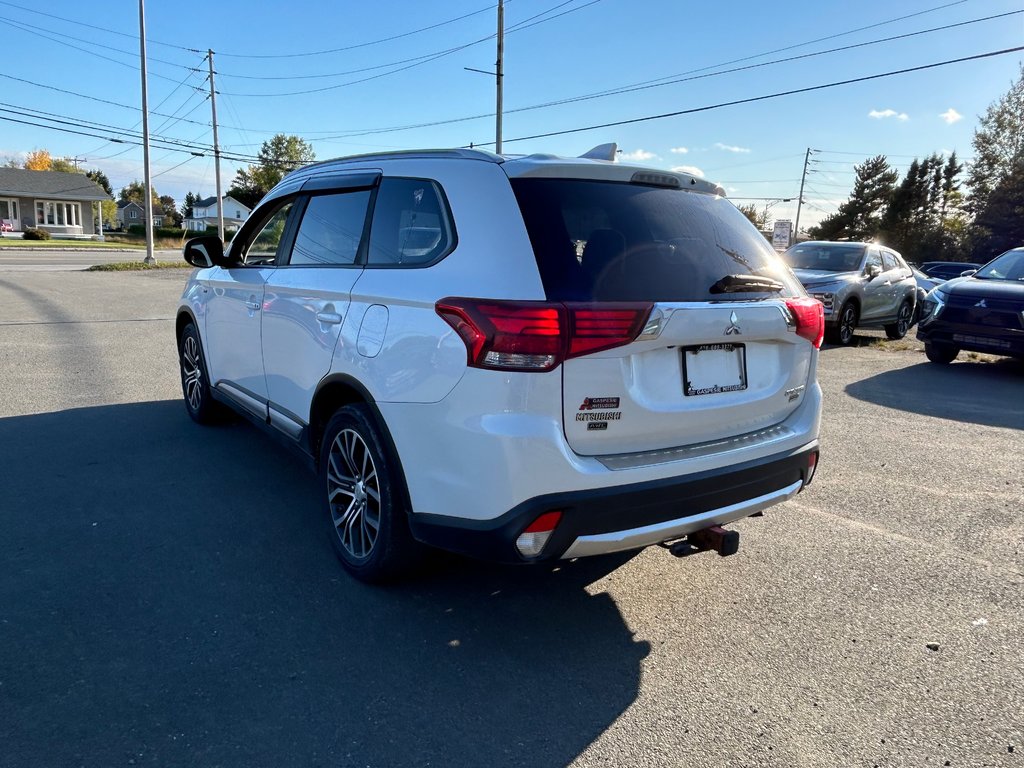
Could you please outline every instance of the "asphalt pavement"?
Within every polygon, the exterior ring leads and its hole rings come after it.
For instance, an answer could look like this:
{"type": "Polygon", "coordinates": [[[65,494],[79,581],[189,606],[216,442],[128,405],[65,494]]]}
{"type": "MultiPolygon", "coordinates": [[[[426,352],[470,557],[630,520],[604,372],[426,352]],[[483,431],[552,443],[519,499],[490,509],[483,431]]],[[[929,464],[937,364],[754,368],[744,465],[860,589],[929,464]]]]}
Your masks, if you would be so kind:
{"type": "Polygon", "coordinates": [[[820,376],[825,395],[821,465],[814,485],[791,502],[741,523],[741,552],[729,559],[706,554],[678,561],[660,548],[620,558],[581,560],[552,569],[500,568],[452,557],[436,557],[415,582],[386,588],[366,587],[347,578],[334,559],[307,468],[244,422],[208,429],[192,424],[181,404],[172,321],[184,272],[0,271],[0,766],[851,766],[1024,766],[1024,481],[1024,367],[1011,361],[929,365],[918,350],[890,351],[872,344],[823,350],[820,376]]]}

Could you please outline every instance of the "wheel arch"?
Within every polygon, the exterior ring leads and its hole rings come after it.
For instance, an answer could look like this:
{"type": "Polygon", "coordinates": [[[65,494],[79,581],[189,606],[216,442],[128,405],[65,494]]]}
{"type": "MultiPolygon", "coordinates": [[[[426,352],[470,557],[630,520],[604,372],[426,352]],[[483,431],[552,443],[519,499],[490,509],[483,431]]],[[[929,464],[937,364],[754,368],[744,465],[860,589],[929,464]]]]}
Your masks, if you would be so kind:
{"type": "Polygon", "coordinates": [[[308,446],[315,462],[319,461],[320,442],[328,421],[339,408],[353,404],[363,404],[367,406],[384,435],[388,448],[394,456],[398,456],[390,431],[371,394],[361,383],[352,377],[344,374],[330,374],[320,382],[311,401],[308,426],[308,446]]]}
{"type": "Polygon", "coordinates": [[[306,436],[307,450],[313,461],[315,471],[319,472],[321,445],[323,434],[328,423],[335,412],[346,405],[359,404],[365,405],[379,428],[387,450],[394,462],[396,475],[399,481],[400,492],[404,497],[405,507],[411,515],[412,512],[404,466],[388,426],[373,397],[363,384],[347,374],[329,374],[320,382],[312,399],[306,436]]]}
{"type": "Polygon", "coordinates": [[[175,339],[180,343],[181,337],[185,327],[190,323],[195,324],[198,333],[199,329],[199,324],[190,308],[184,307],[180,307],[176,317],[175,339]]]}

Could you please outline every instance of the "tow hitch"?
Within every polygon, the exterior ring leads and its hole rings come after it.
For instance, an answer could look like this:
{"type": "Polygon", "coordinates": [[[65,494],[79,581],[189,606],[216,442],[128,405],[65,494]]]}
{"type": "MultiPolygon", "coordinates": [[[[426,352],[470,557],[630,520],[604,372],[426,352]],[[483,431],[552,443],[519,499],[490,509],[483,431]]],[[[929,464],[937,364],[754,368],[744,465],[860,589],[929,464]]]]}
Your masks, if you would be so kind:
{"type": "Polygon", "coordinates": [[[666,545],[672,555],[680,558],[706,551],[713,550],[723,557],[735,554],[739,548],[739,531],[728,530],[716,525],[690,534],[687,538],[666,545]]]}

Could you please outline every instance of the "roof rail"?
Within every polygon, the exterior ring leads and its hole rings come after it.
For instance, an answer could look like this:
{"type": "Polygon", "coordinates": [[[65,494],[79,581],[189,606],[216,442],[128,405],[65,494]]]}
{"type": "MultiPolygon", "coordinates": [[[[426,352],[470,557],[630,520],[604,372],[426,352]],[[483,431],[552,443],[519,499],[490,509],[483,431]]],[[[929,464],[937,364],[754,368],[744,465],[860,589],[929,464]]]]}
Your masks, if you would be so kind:
{"type": "Polygon", "coordinates": [[[450,149],[434,149],[398,150],[387,152],[371,153],[333,158],[301,167],[291,173],[297,173],[337,165],[342,165],[354,162],[363,162],[390,159],[450,158],[469,159],[500,163],[504,161],[503,157],[483,150],[454,148],[450,149]]]}

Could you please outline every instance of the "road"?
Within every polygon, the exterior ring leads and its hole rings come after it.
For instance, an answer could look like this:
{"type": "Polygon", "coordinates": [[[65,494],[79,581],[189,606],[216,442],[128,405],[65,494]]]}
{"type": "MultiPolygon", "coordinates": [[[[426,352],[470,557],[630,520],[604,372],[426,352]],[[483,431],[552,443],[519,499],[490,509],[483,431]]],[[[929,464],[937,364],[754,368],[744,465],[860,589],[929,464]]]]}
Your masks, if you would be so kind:
{"type": "Polygon", "coordinates": [[[1017,364],[963,362],[941,369],[914,351],[888,351],[872,345],[822,351],[821,374],[825,403],[820,471],[813,486],[791,502],[740,524],[740,554],[676,559],[660,548],[615,560],[582,560],[554,569],[497,568],[452,557],[437,557],[415,583],[376,589],[350,581],[334,560],[307,469],[249,425],[201,428],[188,421],[180,401],[172,317],[183,274],[143,273],[0,273],[0,437],[3,491],[0,512],[0,766],[821,766],[1020,766],[1024,755],[1024,483],[1024,371],[1017,364]]]}
{"type": "MultiPolygon", "coordinates": [[[[120,250],[84,247],[78,250],[68,250],[44,248],[26,248],[2,247],[0,251],[0,272],[17,271],[73,271],[85,269],[92,265],[130,261],[140,261],[145,258],[145,250],[120,250]]],[[[180,250],[158,250],[153,253],[158,261],[183,261],[180,250]]]]}

